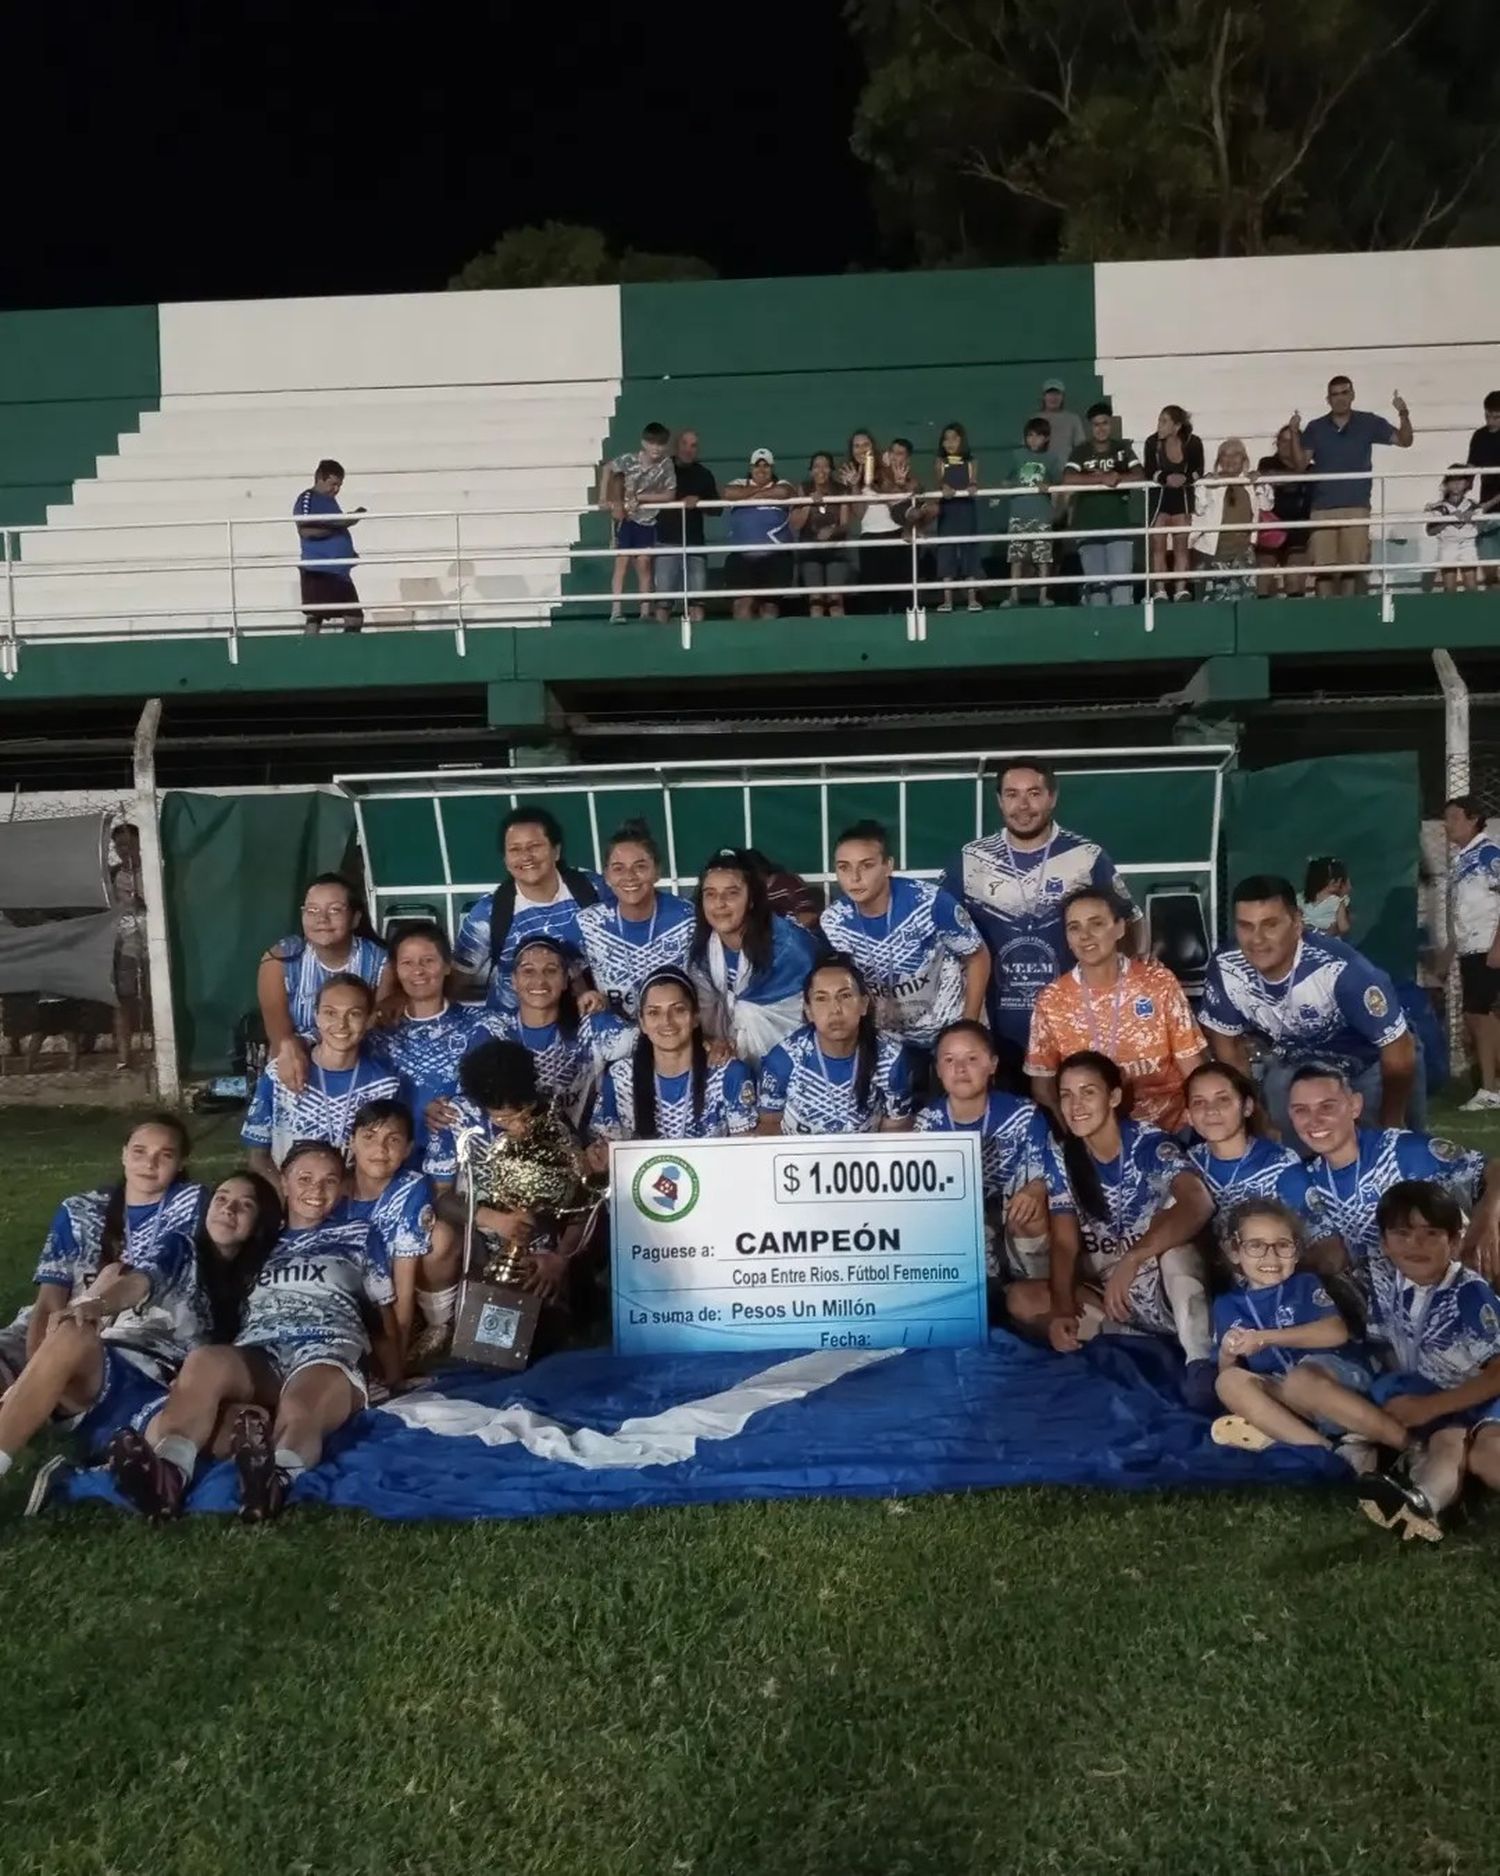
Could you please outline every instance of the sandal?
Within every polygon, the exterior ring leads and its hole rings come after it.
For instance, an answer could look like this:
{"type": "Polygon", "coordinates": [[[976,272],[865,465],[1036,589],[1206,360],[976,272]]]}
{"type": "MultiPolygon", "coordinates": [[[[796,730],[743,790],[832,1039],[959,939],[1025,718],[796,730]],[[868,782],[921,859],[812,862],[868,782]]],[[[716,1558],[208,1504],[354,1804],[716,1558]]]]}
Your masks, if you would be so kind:
{"type": "Polygon", "coordinates": [[[1249,1452],[1260,1452],[1276,1443],[1273,1439],[1241,1416],[1230,1414],[1214,1418],[1210,1430],[1211,1438],[1217,1444],[1232,1447],[1249,1452]]]}

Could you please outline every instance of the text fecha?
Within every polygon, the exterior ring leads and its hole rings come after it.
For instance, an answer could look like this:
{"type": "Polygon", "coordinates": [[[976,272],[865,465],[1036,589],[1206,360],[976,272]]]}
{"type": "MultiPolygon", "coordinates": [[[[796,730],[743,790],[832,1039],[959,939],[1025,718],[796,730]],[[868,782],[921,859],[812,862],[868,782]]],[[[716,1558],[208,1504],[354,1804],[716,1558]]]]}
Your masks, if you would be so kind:
{"type": "Polygon", "coordinates": [[[735,1241],[737,1251],[743,1255],[767,1254],[810,1255],[901,1250],[900,1228],[876,1228],[865,1226],[853,1229],[822,1229],[754,1232],[748,1231],[738,1234],[735,1241]]]}

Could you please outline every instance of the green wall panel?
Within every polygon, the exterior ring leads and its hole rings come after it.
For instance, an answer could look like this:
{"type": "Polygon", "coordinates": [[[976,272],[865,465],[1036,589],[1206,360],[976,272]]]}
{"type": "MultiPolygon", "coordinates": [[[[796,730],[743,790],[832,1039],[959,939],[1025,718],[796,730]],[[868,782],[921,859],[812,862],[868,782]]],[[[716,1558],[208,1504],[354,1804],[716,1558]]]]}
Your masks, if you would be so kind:
{"type": "Polygon", "coordinates": [[[441,868],[437,860],[435,824],[432,801],[424,799],[373,799],[366,805],[363,816],[364,847],[371,875],[385,889],[432,885],[442,879],[441,868]]]}

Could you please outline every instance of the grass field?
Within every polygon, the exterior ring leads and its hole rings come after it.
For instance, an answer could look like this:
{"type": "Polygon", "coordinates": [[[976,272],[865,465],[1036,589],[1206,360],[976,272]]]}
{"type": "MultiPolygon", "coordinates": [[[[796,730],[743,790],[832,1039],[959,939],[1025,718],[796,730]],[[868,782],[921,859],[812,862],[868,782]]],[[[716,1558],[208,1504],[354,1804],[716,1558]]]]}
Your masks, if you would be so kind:
{"type": "MultiPolygon", "coordinates": [[[[1330,1492],[1142,1497],[1035,1491],[901,1501],[749,1505],[470,1527],[384,1526],[345,1514],[298,1513],[271,1530],[196,1519],[162,1533],[102,1511],[21,1520],[26,1472],[0,1484],[0,1873],[57,1876],[334,1876],[964,1876],[1008,1872],[1354,1872],[1422,1876],[1500,1871],[1492,1795],[1500,1710],[1500,1507],[1435,1549],[1391,1543],[1330,1492]]],[[[110,1172],[119,1117],[0,1110],[0,1306],[18,1303],[56,1198],[110,1172]]],[[[200,1131],[200,1174],[232,1162],[233,1128],[200,1131]]],[[[1463,1128],[1472,1143],[1500,1147],[1494,1122],[1463,1128]]]]}

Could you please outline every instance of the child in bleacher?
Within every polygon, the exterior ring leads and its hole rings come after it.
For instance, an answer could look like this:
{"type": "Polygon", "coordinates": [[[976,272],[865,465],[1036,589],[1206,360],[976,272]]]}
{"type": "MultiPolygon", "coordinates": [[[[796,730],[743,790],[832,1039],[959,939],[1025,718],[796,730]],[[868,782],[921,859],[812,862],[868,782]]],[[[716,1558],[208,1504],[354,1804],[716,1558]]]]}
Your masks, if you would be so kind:
{"type": "Polygon", "coordinates": [[[676,468],[670,452],[670,431],[659,423],[648,423],[643,430],[639,449],[605,462],[599,479],[598,502],[613,518],[613,544],[617,551],[611,578],[611,622],[622,620],[622,598],[629,567],[634,564],[641,601],[638,614],[642,620],[650,616],[650,597],[654,589],[653,549],[658,545],[656,507],[676,499],[676,468]]]}
{"type": "Polygon", "coordinates": [[[1478,505],[1472,493],[1472,477],[1461,467],[1451,468],[1442,481],[1439,500],[1426,504],[1424,512],[1435,517],[1427,523],[1427,533],[1437,542],[1437,559],[1443,589],[1450,593],[1457,592],[1461,581],[1466,590],[1476,590],[1478,583],[1478,525],[1475,517],[1478,505]]]}
{"type": "MultiPolygon", "coordinates": [[[[1030,573],[1036,578],[1037,604],[1050,607],[1054,603],[1048,594],[1045,577],[1052,565],[1055,544],[1049,536],[1055,522],[1055,502],[1047,491],[1054,472],[1050,455],[1052,432],[1048,419],[1037,415],[1027,421],[1023,435],[1023,446],[1014,463],[1012,479],[1028,492],[1011,497],[1009,508],[1009,578],[1017,583],[1030,573]]],[[[1006,608],[1019,604],[1018,591],[1014,590],[1001,602],[1006,608]]]]}

